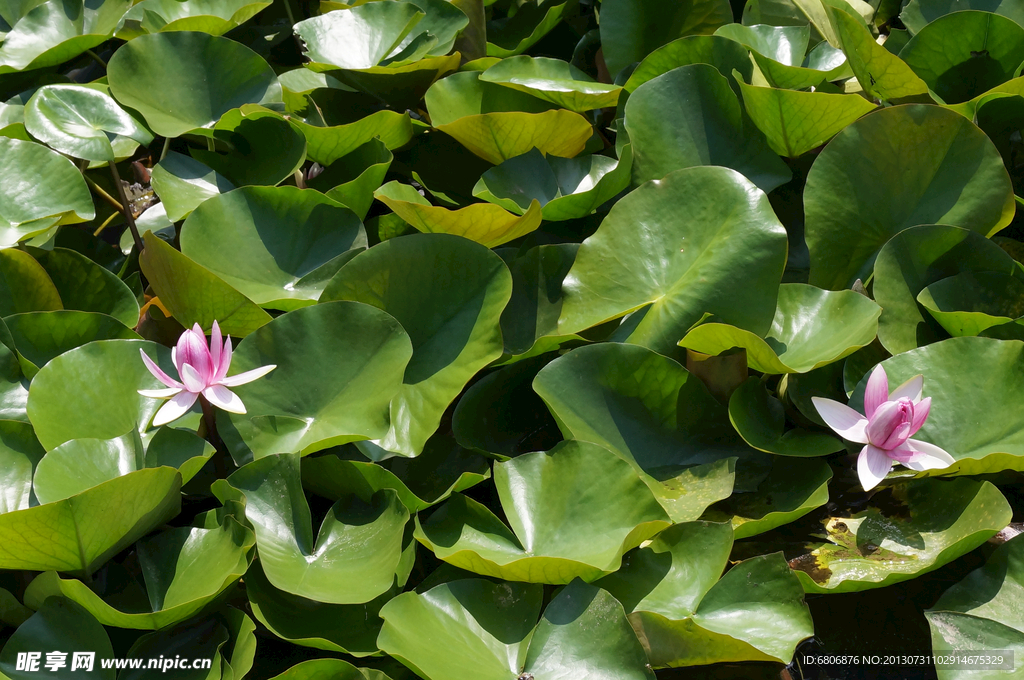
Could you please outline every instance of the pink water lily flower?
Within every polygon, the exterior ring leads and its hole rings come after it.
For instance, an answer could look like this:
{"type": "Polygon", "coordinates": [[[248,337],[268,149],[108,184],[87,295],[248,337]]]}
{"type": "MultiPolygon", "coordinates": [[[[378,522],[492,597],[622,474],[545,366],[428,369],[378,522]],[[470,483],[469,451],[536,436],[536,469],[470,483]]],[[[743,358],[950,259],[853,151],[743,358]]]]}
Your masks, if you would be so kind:
{"type": "Polygon", "coordinates": [[[150,390],[137,390],[142,396],[171,399],[157,411],[152,424],[155,428],[176,420],[187,412],[201,395],[211,404],[229,412],[242,414],[246,411],[241,399],[227,388],[249,383],[276,369],[276,365],[267,365],[233,376],[227,376],[232,356],[232,348],[230,336],[223,340],[218,323],[214,320],[209,347],[199,324],[183,332],[172,352],[172,360],[178,372],[181,382],[172,379],[140,349],[141,356],[147,368],[167,388],[150,390]]]}
{"type": "Polygon", "coordinates": [[[813,405],[827,425],[847,440],[865,444],[858,456],[858,475],[865,491],[872,489],[888,474],[895,462],[916,471],[945,468],[956,462],[944,449],[927,442],[910,439],[922,426],[929,415],[931,398],[922,399],[923,377],[918,374],[889,393],[887,376],[882,366],[878,364],[867,381],[864,398],[865,416],[844,404],[829,399],[812,397],[813,405]]]}

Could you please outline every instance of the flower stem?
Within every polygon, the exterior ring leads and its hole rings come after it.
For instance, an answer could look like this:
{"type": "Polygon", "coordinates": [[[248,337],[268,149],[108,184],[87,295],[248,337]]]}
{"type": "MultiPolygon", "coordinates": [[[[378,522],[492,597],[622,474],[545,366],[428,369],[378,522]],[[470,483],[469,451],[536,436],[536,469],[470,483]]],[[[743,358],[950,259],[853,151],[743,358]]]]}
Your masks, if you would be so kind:
{"type": "Polygon", "coordinates": [[[97,54],[92,50],[86,50],[86,54],[99,64],[105,69],[107,68],[107,63],[97,54]]]}
{"type": "Polygon", "coordinates": [[[118,191],[121,200],[122,210],[125,220],[131,232],[138,253],[142,252],[144,247],[134,217],[128,198],[118,172],[114,161],[110,161],[108,165],[111,171],[115,186],[118,191]]]}

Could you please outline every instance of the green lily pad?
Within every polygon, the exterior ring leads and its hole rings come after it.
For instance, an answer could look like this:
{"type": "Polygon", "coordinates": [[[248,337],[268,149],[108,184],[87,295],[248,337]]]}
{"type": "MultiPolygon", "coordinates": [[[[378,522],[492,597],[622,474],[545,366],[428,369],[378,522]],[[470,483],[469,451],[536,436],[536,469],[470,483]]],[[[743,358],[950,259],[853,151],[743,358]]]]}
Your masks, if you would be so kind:
{"type": "Polygon", "coordinates": [[[5,324],[0,319],[0,419],[17,421],[28,422],[26,410],[28,394],[29,381],[24,375],[13,340],[5,324]]]}
{"type": "Polygon", "coordinates": [[[412,122],[408,114],[390,110],[380,110],[350,122],[334,123],[331,118],[311,121],[308,117],[302,121],[290,116],[290,121],[303,132],[306,138],[308,158],[323,165],[328,166],[358,149],[378,137],[388,149],[395,149],[408,143],[414,135],[412,122]]]}
{"type": "Polygon", "coordinates": [[[257,560],[245,575],[246,594],[256,618],[277,636],[293,644],[327,651],[340,652],[360,657],[377,654],[379,650],[376,641],[383,622],[378,615],[381,608],[393,595],[389,592],[367,603],[342,605],[321,603],[280,590],[271,585],[257,560]]]}
{"type": "Polygon", "coordinates": [[[246,22],[271,4],[268,0],[230,0],[226,2],[219,0],[143,0],[133,6],[120,20],[115,36],[127,41],[145,34],[174,31],[192,31],[215,35],[222,35],[246,22]]]}
{"type": "Polygon", "coordinates": [[[63,306],[60,295],[45,269],[30,255],[25,251],[7,248],[0,251],[0,318],[15,314],[42,311],[60,310],[63,306]]]}
{"type": "Polygon", "coordinates": [[[174,669],[174,674],[183,680],[208,680],[212,678],[243,678],[252,669],[256,646],[255,625],[249,617],[237,609],[223,608],[215,614],[190,621],[175,627],[148,633],[137,638],[126,654],[127,658],[143,660],[144,665],[139,669],[128,668],[118,674],[119,680],[143,680],[154,673],[147,668],[149,660],[163,658],[167,660],[183,657],[205,662],[205,668],[174,669]]]}
{"type": "Polygon", "coordinates": [[[1010,274],[995,272],[966,272],[938,281],[924,288],[918,296],[918,301],[949,334],[955,337],[979,335],[988,328],[1009,322],[1024,316],[1024,283],[1010,274]]]}
{"type": "Polygon", "coordinates": [[[825,291],[805,284],[791,283],[780,285],[777,311],[771,327],[764,339],[752,333],[725,324],[707,323],[696,326],[679,342],[680,346],[715,356],[733,347],[745,347],[749,367],[767,374],[804,373],[844,358],[874,340],[881,308],[867,297],[853,291],[825,291]]]}
{"type": "Polygon", "coordinates": [[[721,320],[757,334],[768,333],[775,311],[778,287],[786,259],[787,241],[785,230],[775,217],[766,196],[740,174],[727,168],[699,167],[674,172],[663,179],[643,185],[616,203],[595,234],[584,241],[564,282],[562,308],[557,331],[562,335],[575,333],[646,307],[625,322],[628,341],[667,353],[707,311],[721,320]]]}
{"type": "MultiPolygon", "coordinates": [[[[971,572],[961,581],[949,588],[925,614],[930,626],[934,653],[941,655],[948,649],[970,649],[974,652],[1012,650],[1015,655],[1024,652],[1024,620],[1021,616],[1019,595],[1024,583],[1024,539],[1018,536],[1005,543],[994,551],[984,566],[971,572]]],[[[994,670],[986,674],[960,668],[949,669],[940,667],[936,670],[943,680],[967,677],[968,672],[977,677],[997,677],[1005,674],[994,670]]]]}
{"type": "Polygon", "coordinates": [[[716,67],[722,75],[731,78],[734,70],[739,72],[745,81],[750,80],[753,68],[746,49],[735,41],[719,36],[689,36],[671,42],[655,50],[641,61],[625,83],[624,88],[630,94],[641,85],[675,68],[697,63],[705,63],[716,67]]]}
{"type": "Polygon", "coordinates": [[[536,148],[520,156],[509,159],[484,173],[473,189],[473,195],[519,215],[525,214],[535,201],[540,202],[542,219],[550,221],[561,221],[584,217],[628,187],[632,162],[631,146],[626,145],[619,160],[596,154],[568,159],[551,155],[545,156],[536,148]]]}
{"type": "Polygon", "coordinates": [[[265,457],[246,465],[222,481],[218,479],[212,489],[222,501],[235,500],[245,504],[245,518],[254,528],[261,565],[270,583],[282,590],[309,599],[332,604],[358,604],[368,602],[392,588],[401,557],[404,529],[410,515],[393,490],[380,491],[367,498],[351,496],[333,505],[314,541],[309,508],[301,488],[299,456],[295,454],[278,454],[265,457]]]}
{"type": "Polygon", "coordinates": [[[114,274],[82,254],[72,250],[58,247],[51,250],[32,250],[31,252],[46,271],[61,298],[63,309],[101,313],[111,316],[127,326],[133,327],[139,323],[139,306],[135,295],[127,285],[114,274]]]}
{"type": "Polygon", "coordinates": [[[892,495],[897,504],[896,514],[886,515],[875,506],[849,517],[833,517],[824,522],[829,542],[817,544],[811,551],[789,561],[807,593],[844,593],[882,587],[910,579],[938,568],[978,547],[1010,522],[1012,511],[999,490],[989,482],[960,478],[953,480],[915,480],[893,488],[892,495]]]}
{"type": "Polygon", "coordinates": [[[170,150],[151,171],[151,180],[153,189],[165,207],[168,219],[175,222],[184,219],[204,201],[215,196],[226,193],[234,189],[235,185],[214,170],[192,158],[170,150]]]}
{"type": "MultiPolygon", "coordinates": [[[[193,616],[245,573],[251,560],[250,550],[255,543],[254,533],[228,514],[218,521],[217,513],[210,513],[203,524],[166,530],[139,542],[136,547],[138,563],[142,573],[142,583],[126,576],[123,589],[97,593],[79,580],[63,578],[52,570],[35,578],[26,591],[25,600],[37,606],[52,596],[65,597],[83,606],[102,624],[116,627],[158,630],[181,622],[193,616]]],[[[115,580],[108,574],[107,584],[115,580]]]]}
{"type": "Polygon", "coordinates": [[[567,679],[571,677],[614,678],[621,680],[655,680],[645,655],[618,602],[606,592],[577,580],[553,598],[535,628],[542,602],[541,586],[513,583],[493,583],[475,578],[444,583],[423,593],[405,592],[387,604],[380,614],[386,621],[379,640],[382,650],[425,677],[472,677],[481,680],[515,680],[526,677],[567,679]],[[425,629],[434,632],[430,639],[422,634],[425,629]]]}
{"type": "Polygon", "coordinates": [[[141,144],[149,144],[154,138],[130,114],[123,109],[106,93],[86,86],[57,84],[44,86],[34,93],[25,108],[25,125],[29,133],[52,148],[73,157],[95,161],[113,162],[116,156],[111,142],[115,135],[127,137],[141,144]]]}
{"type": "Polygon", "coordinates": [[[497,83],[526,93],[572,111],[580,112],[616,106],[622,87],[598,82],[566,62],[556,59],[541,57],[518,56],[502,60],[482,73],[479,78],[485,82],[497,83]]]}
{"type": "Polygon", "coordinates": [[[629,562],[618,572],[598,582],[622,602],[631,623],[643,642],[653,667],[676,667],[740,661],[765,661],[786,662],[792,658],[797,643],[814,633],[810,613],[803,601],[803,590],[779,552],[739,562],[722,576],[732,545],[732,529],[729,524],[693,522],[670,527],[647,546],[629,555],[629,562]]]}
{"type": "Polygon", "coordinates": [[[810,30],[808,26],[788,26],[780,27],[764,25],[746,26],[739,24],[729,24],[719,29],[715,34],[734,40],[752,50],[752,57],[765,81],[772,87],[799,90],[818,86],[825,81],[832,82],[848,75],[849,69],[845,55],[827,43],[821,43],[807,55],[807,49],[810,30]]]}
{"type": "Polygon", "coordinates": [[[225,334],[242,337],[270,322],[270,315],[222,279],[173,248],[150,232],[143,235],[145,248],[140,257],[141,268],[163,304],[179,323],[187,328],[196,323],[208,330],[216,319],[225,334]]]}
{"type": "Polygon", "coordinates": [[[146,432],[150,421],[163,401],[138,395],[137,390],[165,387],[146,368],[140,357],[140,348],[169,375],[177,375],[177,371],[170,359],[170,352],[167,348],[148,341],[130,340],[104,340],[89,343],[60,355],[45,365],[34,378],[30,387],[28,413],[40,442],[48,451],[72,439],[115,439],[134,429],[139,431],[147,441],[152,434],[146,432]],[[103,409],[97,409],[96,404],[104,404],[103,409]]]}
{"type": "Polygon", "coordinates": [[[444,500],[452,494],[469,488],[491,477],[488,459],[463,448],[450,439],[437,437],[430,440],[421,455],[414,458],[394,457],[378,462],[366,461],[354,446],[343,449],[337,454],[304,458],[302,466],[304,488],[314,493],[334,501],[353,494],[364,496],[370,495],[382,489],[394,489],[411,514],[419,512],[444,500]]]}
{"type": "Polygon", "coordinates": [[[32,503],[32,481],[36,465],[46,452],[39,443],[30,424],[11,420],[0,420],[0,514],[8,513],[29,508],[32,503]]]}
{"type": "Polygon", "coordinates": [[[120,18],[131,6],[130,0],[103,0],[99,2],[86,2],[82,0],[49,0],[37,3],[13,25],[0,46],[0,74],[16,71],[39,69],[59,65],[106,41],[112,36],[120,18]]]}
{"type": "Polygon", "coordinates": [[[736,170],[766,192],[791,180],[791,172],[778,156],[769,149],[761,132],[744,118],[741,106],[727,79],[709,64],[694,64],[678,68],[651,80],[637,88],[626,102],[624,123],[634,154],[633,181],[638,183],[661,178],[675,170],[697,166],[720,165],[736,170]],[[675,115],[665,116],[667,110],[673,111],[675,115]]]}
{"type": "Polygon", "coordinates": [[[1024,26],[1024,7],[1011,0],[912,0],[904,5],[900,15],[901,20],[912,35],[919,32],[928,24],[945,15],[966,10],[978,10],[986,12],[992,12],[1014,20],[1018,24],[1024,26]]]}
{"type": "Polygon", "coordinates": [[[17,348],[23,370],[29,378],[33,378],[40,368],[57,356],[77,347],[96,340],[125,339],[142,339],[139,335],[117,320],[107,315],[87,312],[63,310],[59,311],[23,313],[7,317],[5,321],[17,348]]]}
{"type": "Polygon", "coordinates": [[[106,482],[69,498],[0,515],[0,569],[55,570],[88,577],[103,563],[151,531],[179,513],[181,476],[172,468],[163,467],[133,472],[106,482]]]}
{"type": "Polygon", "coordinates": [[[15,596],[5,589],[0,589],[0,623],[14,627],[19,626],[31,617],[34,612],[21,604],[15,596]]]}
{"type": "Polygon", "coordinates": [[[397,215],[420,231],[429,234],[442,234],[460,236],[490,248],[506,243],[536,230],[541,225],[542,211],[539,201],[534,200],[527,211],[520,215],[514,214],[497,205],[486,203],[474,204],[455,210],[434,206],[413,187],[393,180],[384,185],[374,192],[374,196],[394,211],[397,215]]]}
{"type": "Polygon", "coordinates": [[[854,121],[877,107],[859,95],[833,94],[822,92],[802,92],[772,88],[749,86],[741,82],[740,87],[747,112],[754,123],[765,135],[771,149],[780,155],[793,158],[822,145],[854,121]]]}
{"type": "Polygon", "coordinates": [[[750,446],[759,450],[782,456],[809,457],[822,456],[841,451],[844,447],[842,441],[833,436],[800,428],[785,430],[786,419],[783,405],[768,393],[759,379],[752,376],[734,391],[730,398],[728,406],[729,418],[737,432],[750,446]]]}
{"type": "Polygon", "coordinates": [[[416,538],[446,562],[470,571],[502,579],[540,583],[568,583],[577,577],[590,581],[619,569],[622,555],[673,523],[634,469],[615,454],[595,444],[571,440],[560,443],[550,451],[524,454],[508,461],[494,463],[494,481],[511,530],[482,505],[462,495],[455,495],[426,521],[416,520],[416,538]]]}
{"type": "Polygon", "coordinates": [[[398,51],[403,40],[426,15],[412,2],[392,2],[382,3],[368,2],[356,7],[332,11],[297,23],[294,28],[296,34],[304,43],[307,55],[313,63],[327,65],[341,69],[368,69],[376,66],[398,51]]]}
{"type": "Polygon", "coordinates": [[[557,4],[530,0],[519,5],[515,15],[505,20],[487,22],[486,28],[486,56],[505,58],[518,55],[529,49],[561,22],[564,13],[575,5],[569,2],[557,4]]]}
{"type": "MultiPolygon", "coordinates": [[[[1024,470],[1024,420],[1006,396],[1024,385],[1024,344],[1018,341],[1008,341],[979,337],[964,337],[945,340],[903,353],[882,362],[891,385],[898,385],[919,373],[925,376],[924,394],[933,398],[928,420],[914,437],[944,448],[957,462],[948,468],[926,471],[920,475],[981,474],[1003,470],[1024,470]]],[[[858,385],[850,400],[850,406],[863,412],[862,403],[866,376],[858,385]]]]}
{"type": "Polygon", "coordinates": [[[782,457],[774,460],[772,470],[755,492],[735,495],[712,506],[701,519],[731,523],[736,540],[757,535],[794,521],[829,501],[828,484],[832,477],[832,470],[826,462],[819,459],[803,460],[782,457]]]}
{"type": "MultiPolygon", "coordinates": [[[[707,505],[729,495],[731,488],[708,488],[676,485],[671,482],[690,467],[716,463],[729,457],[739,457],[741,466],[749,465],[750,471],[738,490],[753,490],[760,480],[751,478],[769,457],[749,449],[735,432],[728,420],[726,409],[717,402],[698,379],[673,360],[642,347],[612,343],[601,343],[578,348],[553,361],[540,371],[534,381],[534,390],[544,399],[566,437],[601,444],[646,474],[645,479],[661,497],[676,488],[677,500],[703,504],[692,517],[675,521],[695,520],[707,505]],[[666,487],[659,490],[659,480],[666,487]]],[[[714,468],[711,481],[720,474],[732,478],[725,470],[714,468]]]]}
{"type": "Polygon", "coordinates": [[[876,300],[883,310],[879,322],[879,340],[890,353],[897,354],[941,339],[945,334],[937,322],[918,305],[917,297],[926,287],[939,281],[966,272],[993,272],[1010,275],[1024,283],[1024,271],[998,245],[981,235],[964,229],[943,225],[927,225],[908,229],[893,237],[881,250],[875,262],[873,292],[876,300]]]}
{"type": "Polygon", "coordinates": [[[152,131],[164,137],[177,137],[195,128],[210,127],[229,111],[248,103],[267,104],[282,102],[282,91],[273,70],[259,55],[236,41],[199,32],[178,31],[139,36],[118,49],[108,64],[108,76],[111,92],[120,103],[140,113],[152,131]]]}
{"type": "Polygon", "coordinates": [[[552,104],[514,89],[481,80],[481,73],[472,71],[454,74],[433,84],[425,95],[426,106],[433,126],[449,135],[479,157],[495,165],[536,148],[542,153],[563,157],[574,157],[582,151],[594,131],[589,121],[580,114],[565,110],[552,110],[552,104]]]}
{"type": "Polygon", "coordinates": [[[8,247],[47,230],[63,219],[67,222],[86,221],[96,217],[91,195],[82,175],[70,160],[40,144],[0,136],[0,155],[5,159],[0,168],[0,246],[8,247]]]}
{"type": "Polygon", "coordinates": [[[676,39],[692,35],[709,35],[722,26],[733,21],[733,13],[728,0],[698,0],[646,2],[639,0],[611,0],[601,8],[600,37],[605,60],[610,74],[614,77],[625,68],[643,59],[656,49],[676,39]]]}
{"type": "Polygon", "coordinates": [[[413,351],[409,336],[394,317],[370,305],[348,301],[315,305],[295,310],[275,319],[243,340],[235,350],[232,363],[240,372],[273,363],[278,368],[261,379],[233,389],[247,407],[247,414],[219,414],[218,429],[236,460],[240,462],[282,451],[298,451],[304,454],[347,442],[384,437],[389,427],[389,405],[399,390],[413,351]]]}
{"type": "Polygon", "coordinates": [[[937,106],[911,105],[883,109],[867,115],[845,129],[820,153],[808,174],[804,195],[806,223],[805,232],[811,260],[810,284],[837,290],[848,286],[857,278],[867,280],[879,250],[888,240],[906,228],[922,224],[953,224],[990,237],[1008,224],[1014,213],[1014,200],[1008,176],[996,148],[984,133],[960,115],[937,106]],[[969,174],[962,171],[968,165],[973,169],[969,174]]]}
{"type": "Polygon", "coordinates": [[[900,56],[942,101],[949,104],[962,103],[1009,80],[1018,74],[1020,65],[1024,62],[1024,27],[1010,19],[990,12],[962,11],[937,18],[921,29],[900,52],[900,56]]]}
{"type": "Polygon", "coordinates": [[[361,220],[366,218],[374,199],[373,192],[380,187],[391,165],[393,157],[386,144],[379,139],[374,138],[328,166],[318,176],[306,182],[308,187],[324,192],[327,196],[351,209],[361,220]]]}
{"type": "MultiPolygon", "coordinates": [[[[17,657],[19,653],[61,650],[88,650],[100,659],[112,658],[114,653],[107,632],[85,609],[73,602],[57,598],[53,598],[44,603],[40,609],[11,635],[0,654],[0,674],[11,680],[28,680],[39,675],[40,670],[44,668],[45,654],[41,654],[38,667],[35,671],[17,670],[17,657]]],[[[94,676],[106,680],[114,680],[115,676],[113,669],[102,669],[100,664],[94,664],[94,676]]],[[[73,654],[65,658],[70,669],[73,654]]]]}
{"type": "Polygon", "coordinates": [[[327,282],[338,267],[331,263],[338,257],[366,247],[366,235],[359,220],[351,211],[316,191],[287,187],[247,187],[209,198],[192,213],[180,230],[181,252],[260,306],[286,311],[315,303],[327,282]],[[314,275],[321,268],[329,269],[323,277],[314,275]]]}
{"type": "Polygon", "coordinates": [[[876,42],[875,38],[862,22],[846,11],[830,4],[822,3],[823,7],[834,27],[837,38],[848,58],[850,65],[860,85],[867,94],[879,100],[890,101],[926,94],[929,87],[904,61],[876,42]]]}
{"type": "Polygon", "coordinates": [[[304,134],[297,126],[273,112],[258,106],[246,105],[238,109],[234,109],[224,114],[211,130],[213,139],[229,147],[227,155],[208,150],[194,149],[190,152],[198,160],[229,180],[236,186],[259,185],[276,185],[293,176],[306,160],[306,142],[304,134]]]}
{"type": "Polygon", "coordinates": [[[417,456],[439,424],[444,411],[477,372],[502,355],[503,347],[499,325],[500,315],[511,294],[512,279],[501,259],[478,244],[451,235],[427,234],[391,239],[357,256],[332,279],[322,295],[322,301],[349,300],[371,304],[394,316],[410,335],[414,353],[405,372],[405,383],[391,402],[391,430],[377,443],[385,449],[406,456],[417,456]]]}

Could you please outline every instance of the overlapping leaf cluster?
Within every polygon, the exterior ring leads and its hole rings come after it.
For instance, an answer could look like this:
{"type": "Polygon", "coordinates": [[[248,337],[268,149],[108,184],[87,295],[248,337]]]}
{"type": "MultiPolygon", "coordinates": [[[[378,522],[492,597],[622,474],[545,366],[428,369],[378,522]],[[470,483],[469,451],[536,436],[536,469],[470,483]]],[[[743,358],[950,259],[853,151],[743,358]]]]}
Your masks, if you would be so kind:
{"type": "MultiPolygon", "coordinates": [[[[1015,212],[1024,184],[1024,11],[1013,1],[893,0],[373,0],[365,2],[270,0],[0,0],[0,632],[0,678],[33,678],[15,663],[19,653],[76,647],[107,657],[207,656],[215,668],[181,677],[494,679],[653,678],[660,669],[739,661],[786,663],[815,627],[803,595],[862,591],[916,578],[979,548],[1019,513],[1001,492],[1024,472],[1024,248],[1015,212]],[[817,395],[861,405],[867,372],[881,362],[893,385],[922,373],[933,411],[918,436],[947,450],[957,462],[944,470],[894,472],[870,498],[856,485],[854,450],[828,432],[810,401],[817,395]],[[171,347],[182,329],[215,322],[238,341],[231,372],[276,364],[269,376],[236,388],[247,412],[204,420],[198,407],[168,426],[149,426],[161,402],[138,393],[159,386],[138,351],[173,374],[171,347]],[[278,650],[292,644],[303,663],[277,668],[256,638],[278,650]],[[794,553],[777,542],[786,528],[803,539],[794,553]]],[[[927,612],[935,648],[1024,649],[1019,601],[1024,541],[1013,539],[927,612]]]]}

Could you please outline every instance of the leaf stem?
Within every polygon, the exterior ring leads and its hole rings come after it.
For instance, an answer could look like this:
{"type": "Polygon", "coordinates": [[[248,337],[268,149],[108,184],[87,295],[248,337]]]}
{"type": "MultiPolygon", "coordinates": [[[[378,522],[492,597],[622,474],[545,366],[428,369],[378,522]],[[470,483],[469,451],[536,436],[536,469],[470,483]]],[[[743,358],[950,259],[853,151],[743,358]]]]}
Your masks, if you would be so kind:
{"type": "Polygon", "coordinates": [[[91,49],[88,49],[84,52],[89,56],[106,70],[107,64],[102,58],[91,49]]]}
{"type": "Polygon", "coordinates": [[[138,253],[142,252],[144,247],[131,209],[129,201],[114,161],[110,161],[108,164],[116,187],[119,193],[122,205],[122,211],[126,222],[131,232],[138,253]]]}
{"type": "Polygon", "coordinates": [[[166,137],[162,147],[162,149],[160,157],[160,161],[164,160],[168,151],[171,140],[171,137],[166,137]]]}
{"type": "Polygon", "coordinates": [[[109,195],[106,191],[87,176],[83,174],[86,182],[95,193],[114,207],[120,212],[124,211],[121,203],[109,195]]]}
{"type": "Polygon", "coordinates": [[[94,236],[99,236],[102,232],[113,220],[117,216],[122,213],[118,212],[111,213],[111,214],[94,232],[94,236]]]}

